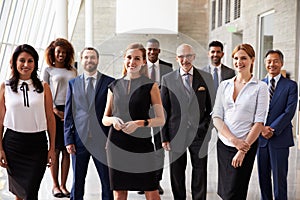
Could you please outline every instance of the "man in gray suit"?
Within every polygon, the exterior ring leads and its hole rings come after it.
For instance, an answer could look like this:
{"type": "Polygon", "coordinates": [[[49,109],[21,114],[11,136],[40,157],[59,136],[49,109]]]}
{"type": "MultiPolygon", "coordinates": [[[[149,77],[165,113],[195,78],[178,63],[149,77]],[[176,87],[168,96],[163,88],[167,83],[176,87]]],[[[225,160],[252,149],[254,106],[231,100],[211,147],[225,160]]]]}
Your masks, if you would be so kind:
{"type": "Polygon", "coordinates": [[[235,71],[221,63],[221,60],[224,54],[223,49],[223,44],[219,41],[213,41],[209,44],[209,48],[208,57],[209,57],[211,61],[210,64],[204,67],[203,70],[212,74],[214,80],[215,92],[217,91],[218,86],[220,82],[224,80],[229,79],[235,76],[235,71]]]}
{"type": "MultiPolygon", "coordinates": [[[[158,40],[153,38],[148,40],[146,45],[147,55],[147,64],[148,68],[149,78],[156,82],[160,85],[162,78],[162,76],[168,73],[173,71],[172,66],[172,64],[159,59],[160,49],[160,44],[158,40]]],[[[162,180],[163,169],[164,151],[162,148],[161,143],[161,133],[160,128],[153,128],[154,142],[156,153],[158,160],[158,164],[160,169],[157,171],[158,181],[162,180]]],[[[164,193],[163,188],[159,185],[158,189],[160,194],[162,195],[164,193]]],[[[144,194],[144,192],[139,190],[138,194],[144,194]]]]}

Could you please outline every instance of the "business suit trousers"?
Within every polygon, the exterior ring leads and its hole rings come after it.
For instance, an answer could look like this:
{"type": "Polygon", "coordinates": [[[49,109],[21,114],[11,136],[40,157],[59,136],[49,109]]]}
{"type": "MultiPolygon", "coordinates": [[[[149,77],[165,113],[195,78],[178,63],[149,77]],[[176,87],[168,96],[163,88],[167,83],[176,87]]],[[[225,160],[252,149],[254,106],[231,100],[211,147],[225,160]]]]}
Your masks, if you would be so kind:
{"type": "Polygon", "coordinates": [[[113,194],[111,189],[110,191],[109,176],[108,167],[104,164],[99,161],[92,155],[90,153],[82,144],[76,146],[76,154],[72,156],[73,178],[73,183],[70,198],[72,200],[83,200],[85,180],[87,172],[89,160],[91,156],[93,160],[100,179],[101,180],[102,192],[102,200],[113,200],[113,194]]]}
{"type": "MultiPolygon", "coordinates": [[[[200,158],[199,153],[202,143],[202,141],[198,140],[194,140],[189,147],[190,158],[192,166],[192,178],[191,182],[192,200],[205,200],[207,191],[207,156],[200,158]]],[[[185,172],[187,163],[187,152],[182,153],[182,154],[170,151],[170,163],[171,161],[170,169],[171,183],[174,200],[186,200],[185,172]]]]}
{"type": "Polygon", "coordinates": [[[271,170],[273,174],[274,194],[275,200],[287,200],[287,182],[288,166],[289,148],[273,148],[268,144],[264,147],[259,147],[257,154],[258,173],[259,177],[259,181],[261,193],[261,199],[266,200],[273,199],[272,194],[271,172],[271,170]]]}
{"type": "Polygon", "coordinates": [[[234,168],[231,164],[233,157],[237,154],[237,150],[235,147],[231,147],[226,145],[219,139],[217,143],[218,172],[218,195],[224,200],[246,200],[247,196],[248,187],[252,171],[258,145],[258,141],[254,142],[251,146],[250,150],[246,154],[241,167],[234,168]]]}

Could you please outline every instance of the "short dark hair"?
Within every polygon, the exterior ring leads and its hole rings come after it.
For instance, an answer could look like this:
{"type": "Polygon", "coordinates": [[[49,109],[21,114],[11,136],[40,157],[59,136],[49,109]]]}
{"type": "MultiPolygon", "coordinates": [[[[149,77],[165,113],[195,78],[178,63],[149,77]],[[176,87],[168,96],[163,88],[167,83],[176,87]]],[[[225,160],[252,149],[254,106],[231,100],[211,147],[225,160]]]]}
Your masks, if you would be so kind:
{"type": "Polygon", "coordinates": [[[219,41],[213,41],[209,43],[209,48],[212,47],[220,47],[222,52],[223,50],[223,44],[219,41]]]}
{"type": "Polygon", "coordinates": [[[82,59],[83,52],[86,50],[90,50],[95,51],[98,59],[99,59],[99,52],[97,51],[98,50],[93,47],[86,47],[81,51],[80,56],[82,59]]]}
{"type": "Polygon", "coordinates": [[[147,43],[154,43],[158,44],[159,47],[160,45],[160,44],[158,40],[154,38],[152,38],[148,40],[147,43]]]}
{"type": "Polygon", "coordinates": [[[264,58],[265,58],[270,54],[274,54],[272,53],[278,54],[280,59],[283,64],[284,60],[284,55],[283,54],[280,50],[276,49],[277,50],[270,49],[272,50],[268,50],[265,55],[264,58]]]}

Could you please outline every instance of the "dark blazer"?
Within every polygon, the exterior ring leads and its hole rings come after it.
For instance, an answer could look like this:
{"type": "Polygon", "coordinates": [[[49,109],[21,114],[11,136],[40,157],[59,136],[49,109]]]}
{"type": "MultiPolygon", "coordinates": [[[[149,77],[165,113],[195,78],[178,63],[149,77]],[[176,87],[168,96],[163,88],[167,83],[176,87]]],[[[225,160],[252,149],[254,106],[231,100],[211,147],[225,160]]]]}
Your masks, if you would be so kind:
{"type": "MultiPolygon", "coordinates": [[[[262,200],[273,199],[272,190],[273,189],[275,199],[287,199],[287,177],[288,169],[289,147],[294,145],[294,143],[291,120],[293,119],[296,109],[298,101],[298,90],[296,82],[288,79],[281,76],[277,84],[271,101],[269,106],[269,110],[265,125],[274,129],[273,135],[269,140],[259,135],[259,147],[257,153],[257,159],[259,180],[262,200]],[[273,175],[273,187],[271,184],[271,171],[273,175]]],[[[268,84],[269,80],[266,78],[262,80],[268,84]]]]}
{"type": "MultiPolygon", "coordinates": [[[[275,148],[289,147],[294,145],[294,142],[292,130],[292,124],[291,122],[294,116],[296,109],[298,101],[298,96],[297,91],[298,91],[296,82],[288,79],[281,76],[278,82],[269,107],[268,117],[267,117],[265,125],[270,126],[275,129],[274,133],[275,135],[268,140],[261,136],[259,138],[259,146],[262,147],[266,146],[268,144],[275,148]]],[[[268,77],[262,80],[268,84],[268,77]]]]}
{"type": "MultiPolygon", "coordinates": [[[[223,64],[221,64],[221,81],[229,79],[235,76],[236,74],[235,75],[235,70],[232,69],[228,67],[223,64]]],[[[209,72],[207,73],[212,73],[210,65],[208,65],[204,67],[203,70],[204,71],[209,72]]]]}
{"type": "Polygon", "coordinates": [[[172,64],[159,59],[160,75],[160,81],[162,81],[162,76],[173,71],[172,66],[173,68],[172,64]]]}
{"type": "Polygon", "coordinates": [[[184,152],[191,143],[197,134],[202,141],[205,137],[211,120],[210,112],[211,114],[214,99],[213,94],[213,82],[211,74],[197,69],[193,66],[193,81],[192,86],[195,93],[189,98],[186,94],[185,90],[179,70],[179,69],[164,76],[163,75],[161,93],[162,101],[166,114],[166,122],[162,130],[162,138],[163,142],[170,142],[171,144],[172,151],[179,152],[184,152]]]}

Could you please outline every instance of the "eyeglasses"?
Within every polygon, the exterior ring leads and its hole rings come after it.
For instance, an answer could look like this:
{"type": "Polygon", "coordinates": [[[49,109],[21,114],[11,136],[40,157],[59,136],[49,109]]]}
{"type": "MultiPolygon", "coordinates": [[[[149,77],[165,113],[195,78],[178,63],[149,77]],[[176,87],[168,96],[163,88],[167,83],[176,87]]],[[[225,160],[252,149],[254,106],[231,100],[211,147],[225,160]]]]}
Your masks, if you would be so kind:
{"type": "Polygon", "coordinates": [[[189,54],[185,55],[181,55],[177,56],[179,59],[183,60],[185,58],[189,60],[190,60],[194,57],[192,56],[195,56],[195,54],[189,54]]]}

